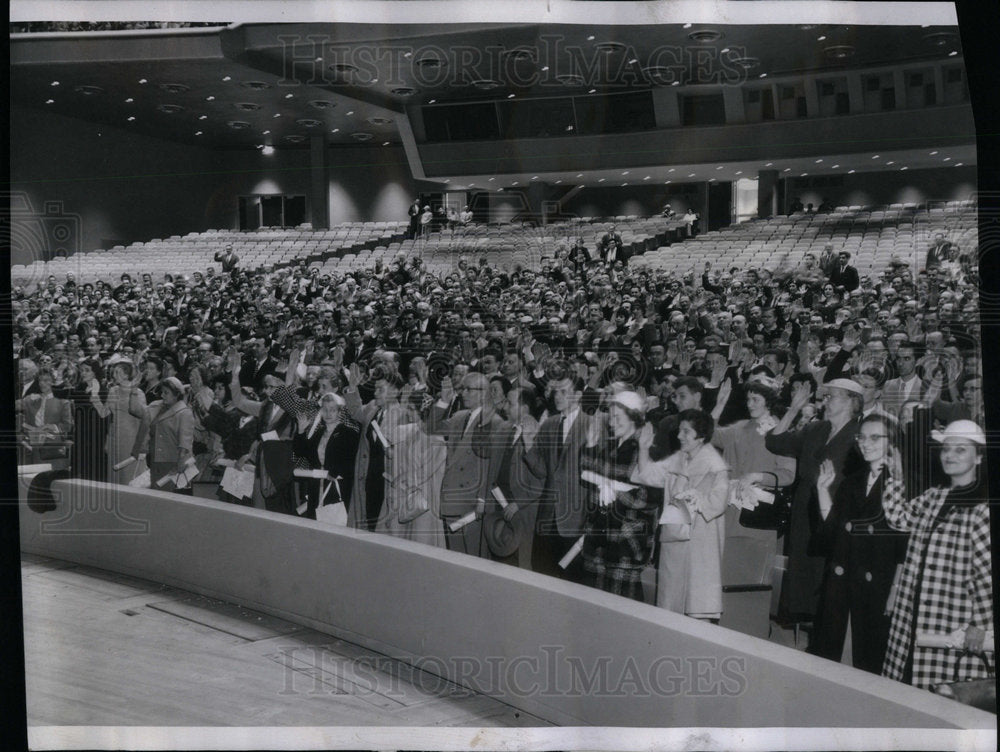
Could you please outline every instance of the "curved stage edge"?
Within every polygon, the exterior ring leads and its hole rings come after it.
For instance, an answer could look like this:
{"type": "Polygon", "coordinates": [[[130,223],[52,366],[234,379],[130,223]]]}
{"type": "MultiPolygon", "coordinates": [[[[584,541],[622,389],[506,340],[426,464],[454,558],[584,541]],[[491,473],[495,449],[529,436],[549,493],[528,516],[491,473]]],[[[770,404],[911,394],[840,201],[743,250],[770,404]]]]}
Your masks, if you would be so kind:
{"type": "Polygon", "coordinates": [[[22,551],[132,575],[256,609],[388,655],[559,725],[585,726],[758,728],[790,727],[996,729],[996,717],[923,691],[746,635],[592,589],[504,565],[389,537],[202,499],[73,480],[53,484],[58,509],[40,515],[22,501],[19,526],[22,551]]]}

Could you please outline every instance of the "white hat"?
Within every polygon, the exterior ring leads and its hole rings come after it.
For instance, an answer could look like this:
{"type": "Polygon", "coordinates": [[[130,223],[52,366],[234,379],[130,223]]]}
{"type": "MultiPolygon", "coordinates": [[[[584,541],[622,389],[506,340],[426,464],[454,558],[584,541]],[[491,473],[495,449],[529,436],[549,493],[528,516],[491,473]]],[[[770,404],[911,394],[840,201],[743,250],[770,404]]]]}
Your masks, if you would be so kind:
{"type": "Polygon", "coordinates": [[[856,394],[863,397],[864,395],[864,390],[862,386],[853,380],[842,378],[837,378],[820,385],[824,388],[836,388],[856,394]]]}
{"type": "Polygon", "coordinates": [[[986,445],[986,438],[982,428],[977,424],[970,420],[959,420],[951,423],[942,431],[931,431],[931,438],[936,441],[942,443],[950,438],[962,438],[982,446],[986,445]]]}
{"type": "Polygon", "coordinates": [[[622,391],[614,395],[610,400],[611,404],[618,404],[626,409],[641,413],[645,413],[645,404],[641,397],[634,391],[622,391]]]}

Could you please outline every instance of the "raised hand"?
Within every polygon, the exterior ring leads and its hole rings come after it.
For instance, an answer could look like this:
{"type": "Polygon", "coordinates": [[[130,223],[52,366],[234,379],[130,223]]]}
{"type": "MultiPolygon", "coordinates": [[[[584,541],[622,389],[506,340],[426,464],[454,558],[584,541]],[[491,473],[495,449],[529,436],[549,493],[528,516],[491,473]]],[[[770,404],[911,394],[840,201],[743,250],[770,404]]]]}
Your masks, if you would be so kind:
{"type": "Polygon", "coordinates": [[[441,381],[440,398],[442,401],[450,403],[455,395],[455,391],[452,380],[449,376],[445,376],[441,381]]]}
{"type": "Polygon", "coordinates": [[[361,374],[359,366],[357,363],[352,363],[348,369],[348,374],[347,378],[349,387],[357,389],[361,382],[361,374]]]}
{"type": "Polygon", "coordinates": [[[733,388],[732,379],[728,378],[721,382],[716,400],[716,404],[726,405],[727,404],[732,393],[733,388]]]}
{"type": "Polygon", "coordinates": [[[811,401],[811,396],[809,384],[805,382],[799,382],[794,385],[791,397],[790,405],[789,409],[798,412],[811,401]]]}
{"type": "Polygon", "coordinates": [[[828,489],[832,484],[836,477],[836,472],[834,467],[832,461],[828,459],[821,464],[819,470],[819,474],[816,482],[817,488],[821,488],[828,489]]]}
{"type": "Polygon", "coordinates": [[[846,350],[850,351],[855,349],[860,343],[860,334],[856,328],[852,327],[848,327],[843,334],[842,343],[842,347],[846,350]]]}

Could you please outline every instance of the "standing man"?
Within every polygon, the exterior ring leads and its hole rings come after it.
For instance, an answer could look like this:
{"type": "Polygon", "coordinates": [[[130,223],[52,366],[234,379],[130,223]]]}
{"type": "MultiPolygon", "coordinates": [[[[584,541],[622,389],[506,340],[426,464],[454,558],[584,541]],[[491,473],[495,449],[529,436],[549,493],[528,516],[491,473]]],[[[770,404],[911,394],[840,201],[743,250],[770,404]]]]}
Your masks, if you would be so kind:
{"type": "Polygon", "coordinates": [[[228,244],[225,248],[224,253],[216,252],[214,256],[214,260],[221,263],[222,268],[222,272],[235,276],[239,258],[233,249],[232,244],[228,244]]]}
{"type": "Polygon", "coordinates": [[[490,558],[483,534],[483,519],[486,498],[496,483],[502,451],[506,447],[499,437],[507,435],[510,427],[495,411],[491,401],[487,398],[488,380],[482,373],[470,372],[462,379],[460,389],[465,407],[450,418],[445,418],[454,392],[449,378],[443,379],[440,399],[433,406],[427,420],[428,433],[444,436],[447,443],[447,457],[441,489],[440,514],[445,523],[448,549],[486,558],[490,558]],[[475,512],[475,519],[454,531],[450,525],[475,512]]]}
{"type": "Polygon", "coordinates": [[[415,239],[420,229],[420,218],[422,213],[422,209],[420,201],[418,196],[411,204],[408,209],[409,222],[408,235],[410,239],[415,239]]]}
{"type": "Polygon", "coordinates": [[[540,500],[532,554],[532,567],[534,571],[582,583],[583,579],[582,557],[577,556],[564,571],[558,563],[583,533],[586,505],[580,473],[580,452],[585,443],[591,418],[580,410],[580,402],[584,389],[583,381],[577,377],[550,381],[549,390],[556,413],[542,423],[531,450],[525,454],[525,464],[534,475],[543,481],[544,486],[540,500]]]}
{"type": "Polygon", "coordinates": [[[857,269],[849,264],[851,254],[845,250],[841,250],[838,255],[838,262],[831,270],[829,276],[830,283],[836,288],[843,288],[844,291],[850,292],[860,287],[860,279],[857,269]]]}

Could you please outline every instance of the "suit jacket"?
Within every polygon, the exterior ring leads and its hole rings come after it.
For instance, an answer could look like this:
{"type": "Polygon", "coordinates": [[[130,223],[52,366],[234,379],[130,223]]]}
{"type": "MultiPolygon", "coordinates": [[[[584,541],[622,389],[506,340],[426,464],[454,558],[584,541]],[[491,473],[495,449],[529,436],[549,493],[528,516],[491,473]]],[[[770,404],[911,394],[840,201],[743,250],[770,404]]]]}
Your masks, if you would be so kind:
{"type": "MultiPolygon", "coordinates": [[[[562,427],[560,415],[554,415],[543,421],[531,450],[525,454],[524,462],[532,473],[542,480],[544,485],[540,503],[543,507],[550,507],[554,515],[557,532],[563,537],[572,538],[583,534],[586,511],[586,496],[580,476],[580,453],[586,442],[586,435],[591,417],[581,410],[570,429],[567,440],[563,442],[561,433],[562,427]]],[[[547,510],[539,509],[540,517],[547,510]]]]}
{"type": "Polygon", "coordinates": [[[496,484],[503,452],[507,448],[502,439],[510,435],[510,425],[495,413],[485,420],[480,412],[471,426],[467,426],[472,411],[465,409],[459,411],[450,418],[444,418],[447,409],[435,404],[431,409],[427,422],[428,433],[444,436],[447,443],[447,456],[444,474],[442,481],[440,511],[442,517],[460,517],[475,509],[479,499],[488,500],[491,489],[496,484]]]}
{"type": "Polygon", "coordinates": [[[849,292],[857,289],[860,285],[860,281],[858,272],[856,268],[850,265],[845,266],[842,270],[838,265],[832,268],[830,272],[829,279],[830,283],[835,287],[842,286],[849,292]]]}
{"type": "Polygon", "coordinates": [[[918,375],[914,375],[915,384],[908,398],[904,398],[904,388],[903,379],[899,377],[888,380],[885,384],[882,391],[882,401],[884,409],[891,415],[898,419],[903,405],[905,401],[921,400],[923,396],[923,385],[918,375]]]}
{"type": "Polygon", "coordinates": [[[241,387],[247,386],[257,389],[263,382],[263,377],[267,375],[274,375],[278,363],[269,355],[259,366],[257,360],[251,356],[244,357],[241,367],[239,377],[241,387]]]}
{"type": "MultiPolygon", "coordinates": [[[[43,422],[46,426],[56,426],[62,438],[68,438],[73,431],[73,419],[72,406],[69,400],[52,395],[45,402],[43,422]]],[[[30,435],[36,428],[39,411],[42,407],[43,399],[41,393],[32,393],[22,399],[23,428],[30,435]]]]}

